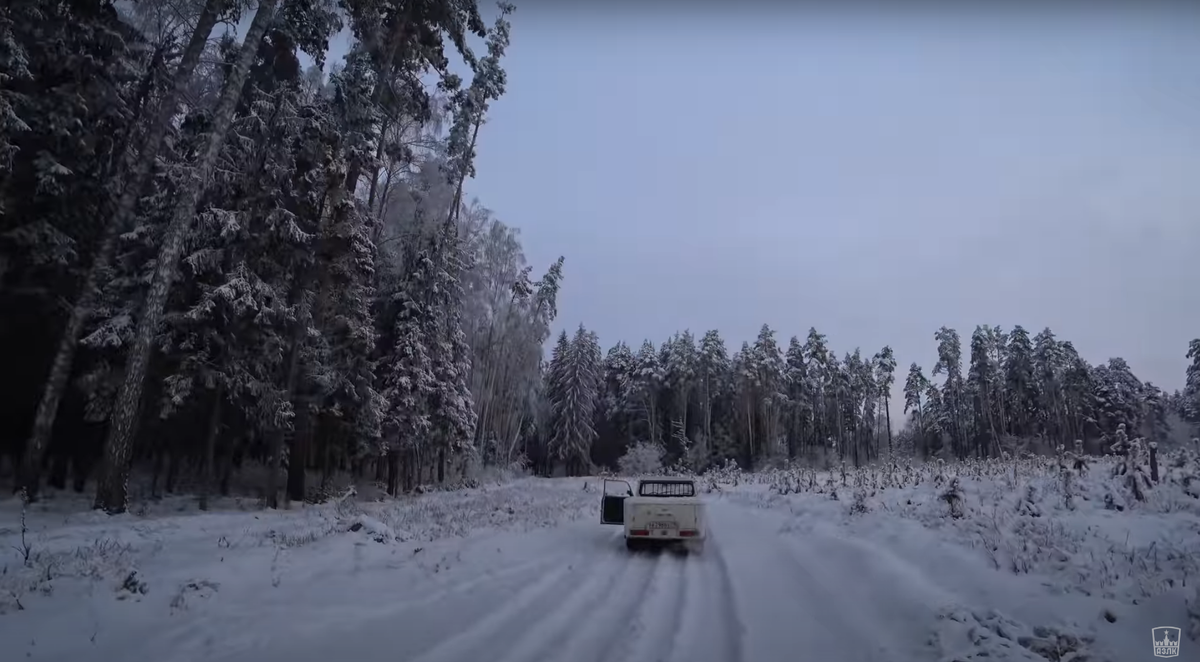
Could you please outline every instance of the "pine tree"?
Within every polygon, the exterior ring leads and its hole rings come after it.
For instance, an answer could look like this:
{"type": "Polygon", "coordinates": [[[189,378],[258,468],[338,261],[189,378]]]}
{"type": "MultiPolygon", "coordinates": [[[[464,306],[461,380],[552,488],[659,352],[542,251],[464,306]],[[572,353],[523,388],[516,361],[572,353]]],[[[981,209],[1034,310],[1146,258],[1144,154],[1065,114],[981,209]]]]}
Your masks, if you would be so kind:
{"type": "Polygon", "coordinates": [[[893,438],[890,411],[891,390],[895,380],[895,370],[897,366],[891,346],[885,346],[873,359],[875,365],[876,379],[884,409],[889,455],[893,450],[893,438]]]}
{"type": "Polygon", "coordinates": [[[1186,356],[1191,362],[1186,371],[1186,381],[1180,402],[1180,407],[1182,415],[1186,420],[1200,427],[1200,339],[1193,339],[1189,344],[1186,356]]]}
{"type": "Polygon", "coordinates": [[[229,75],[220,99],[213,113],[213,124],[205,145],[166,227],[154,274],[130,349],[123,383],[117,397],[106,443],[106,456],[94,506],[111,514],[123,512],[127,508],[128,465],[132,452],[135,419],[140,413],[141,398],[154,340],[175,278],[187,231],[196,212],[196,206],[214,166],[228,131],[247,76],[262,37],[274,15],[276,0],[260,0],[255,16],[248,30],[236,63],[229,75]]]}
{"type": "MultiPolygon", "coordinates": [[[[108,221],[100,230],[93,256],[61,334],[37,408],[21,471],[22,477],[19,482],[28,495],[36,495],[40,462],[47,445],[75,360],[79,337],[97,302],[98,289],[117,247],[118,236],[132,224],[137,203],[153,171],[158,153],[162,146],[209,37],[219,15],[226,9],[225,0],[207,0],[173,76],[170,91],[159,102],[159,111],[141,142],[139,150],[122,150],[120,165],[105,174],[121,193],[114,206],[108,221]]],[[[10,49],[9,58],[16,62],[24,62],[19,47],[10,49]]],[[[105,107],[120,96],[111,94],[95,107],[105,107]]],[[[124,128],[126,141],[132,142],[132,124],[124,128]]],[[[112,8],[100,3],[89,4],[106,12],[112,12],[112,8]]],[[[73,17],[66,17],[65,24],[80,25],[73,17]]],[[[71,67],[93,81],[83,68],[71,67]]],[[[46,45],[58,43],[56,39],[44,38],[46,45]]],[[[28,71],[22,67],[14,67],[14,72],[28,71]]],[[[107,215],[108,209],[102,206],[98,211],[107,215]]],[[[93,125],[93,130],[104,131],[104,127],[93,125]]],[[[104,37],[109,37],[113,31],[104,31],[104,37]]],[[[18,98],[31,98],[19,93],[18,98]]],[[[120,69],[109,66],[108,71],[120,69]]]]}
{"type": "Polygon", "coordinates": [[[952,450],[958,458],[966,457],[967,449],[965,437],[965,414],[964,407],[966,396],[965,384],[961,372],[961,342],[957,332],[947,327],[941,327],[934,335],[937,345],[938,359],[932,370],[932,376],[946,375],[941,390],[941,410],[945,420],[940,428],[951,436],[952,450]]]}
{"type": "Polygon", "coordinates": [[[906,415],[911,412],[915,421],[914,432],[917,445],[921,448],[926,448],[927,427],[925,417],[925,407],[922,400],[932,385],[924,375],[921,368],[914,362],[910,366],[904,387],[905,404],[904,411],[906,415]]]}
{"type": "Polygon", "coordinates": [[[579,475],[590,465],[591,447],[595,439],[594,418],[599,394],[601,357],[597,338],[581,325],[572,339],[568,340],[565,331],[559,337],[550,366],[551,401],[553,412],[553,431],[551,439],[552,455],[565,463],[569,475],[579,475]]]}

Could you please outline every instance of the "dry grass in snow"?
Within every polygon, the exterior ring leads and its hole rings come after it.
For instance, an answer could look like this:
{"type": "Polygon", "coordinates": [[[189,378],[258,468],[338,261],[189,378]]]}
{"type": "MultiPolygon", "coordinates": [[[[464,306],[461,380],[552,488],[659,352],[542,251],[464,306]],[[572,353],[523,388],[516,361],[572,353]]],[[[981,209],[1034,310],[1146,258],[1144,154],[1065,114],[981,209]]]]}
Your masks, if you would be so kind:
{"type": "MultiPolygon", "coordinates": [[[[1160,458],[1160,481],[1154,484],[1144,467],[1131,471],[1119,457],[1089,458],[1078,465],[1074,456],[975,461],[956,464],[898,465],[820,472],[801,467],[748,474],[729,469],[704,476],[706,490],[748,506],[786,512],[790,516],[782,531],[799,536],[818,529],[873,543],[952,584],[957,570],[974,568],[963,554],[983,559],[997,577],[1021,577],[1027,580],[1010,586],[1037,586],[1025,601],[1056,595],[1081,607],[1064,630],[1020,625],[1001,612],[948,609],[937,642],[948,659],[1020,659],[1085,660],[1091,631],[1129,615],[1145,627],[1176,624],[1200,647],[1200,480],[1200,459],[1184,450],[1160,458]],[[1128,476],[1137,478],[1143,499],[1136,498],[1128,476]]],[[[981,596],[981,605],[995,596],[981,596]]]]}
{"type": "Polygon", "coordinates": [[[290,511],[257,510],[254,500],[232,498],[215,500],[212,511],[196,512],[193,498],[177,497],[142,503],[124,515],[110,516],[89,509],[90,501],[70,493],[51,494],[27,507],[17,497],[0,501],[0,505],[0,613],[40,608],[39,599],[57,595],[92,595],[109,591],[119,599],[138,599],[151,591],[178,591],[171,608],[180,609],[192,594],[201,595],[219,590],[211,577],[171,579],[175,584],[164,588],[162,581],[181,569],[202,574],[205,567],[221,566],[227,558],[263,557],[274,585],[286,580],[288,563],[301,549],[337,536],[414,549],[432,542],[497,531],[525,532],[596,514],[599,500],[578,481],[569,484],[529,478],[499,484],[371,502],[360,501],[352,491],[323,505],[294,504],[290,511]]]}
{"type": "MultiPolygon", "coordinates": [[[[296,601],[303,601],[305,618],[334,630],[389,605],[417,609],[443,592],[465,591],[488,575],[497,558],[523,559],[502,573],[534,572],[558,558],[595,556],[596,539],[529,535],[573,520],[598,517],[599,479],[519,479],[476,488],[375,501],[348,492],[324,505],[294,505],[292,511],[262,511],[253,500],[219,499],[209,513],[197,513],[192,499],[174,498],[146,502],[115,518],[90,511],[88,500],[57,493],[25,509],[17,498],[0,503],[0,634],[28,634],[28,649],[44,659],[71,659],[81,645],[101,655],[137,650],[160,656],[272,645],[263,633],[287,632],[296,601]],[[576,548],[566,556],[529,554],[547,542],[576,548]],[[145,623],[161,623],[147,640],[145,623]]],[[[1175,624],[1200,648],[1200,535],[1199,460],[1190,454],[1162,456],[1158,483],[1118,458],[1092,458],[1084,465],[1069,456],[816,472],[797,467],[747,474],[730,467],[699,477],[703,491],[777,520],[780,532],[808,541],[804,563],[814,570],[889,585],[928,586],[927,594],[954,597],[938,608],[928,644],[942,662],[989,660],[1101,662],[1148,655],[1150,627],[1175,624]]]]}

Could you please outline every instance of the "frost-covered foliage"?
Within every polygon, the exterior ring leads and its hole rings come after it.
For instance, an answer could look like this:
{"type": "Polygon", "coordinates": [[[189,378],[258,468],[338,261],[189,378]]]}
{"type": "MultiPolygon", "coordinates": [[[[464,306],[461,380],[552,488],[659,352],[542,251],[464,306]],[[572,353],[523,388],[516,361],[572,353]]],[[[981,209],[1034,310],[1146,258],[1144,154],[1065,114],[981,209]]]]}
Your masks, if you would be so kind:
{"type": "Polygon", "coordinates": [[[1188,349],[1187,356],[1191,361],[1186,371],[1186,378],[1185,387],[1182,394],[1176,394],[1176,406],[1182,416],[1188,421],[1200,427],[1200,338],[1191,341],[1188,349]]]}
{"type": "Polygon", "coordinates": [[[20,399],[6,398],[5,425],[34,432],[26,450],[5,447],[6,455],[24,458],[19,480],[36,499],[45,460],[53,467],[48,482],[61,488],[72,466],[77,490],[101,466],[96,505],[114,513],[127,508],[129,466],[152,470],[156,494],[196,477],[205,491],[227,490],[235,468],[263,464],[267,504],[308,498],[307,474],[374,473],[395,493],[429,481],[456,481],[473,457],[503,468],[521,462],[536,407],[541,347],[556,314],[563,261],[533,282],[514,232],[462,193],[474,173],[475,141],[489,109],[505,92],[503,58],[510,39],[509,4],[485,27],[474,0],[427,3],[416,9],[383,0],[342,7],[325,0],[230,5],[211,0],[183,9],[169,2],[136,3],[129,15],[105,0],[61,4],[34,0],[7,7],[0,16],[0,209],[0,316],[30,321],[3,327],[5,346],[22,348],[4,382],[20,399]],[[345,26],[358,39],[325,78],[321,70],[330,41],[345,26]],[[208,41],[215,23],[237,24],[254,12],[247,31],[208,41]],[[468,84],[449,71],[455,53],[473,75],[468,84]],[[467,36],[483,37],[486,55],[472,54],[467,36]]]}
{"type": "Polygon", "coordinates": [[[1065,452],[1060,457],[1028,456],[1023,458],[875,467],[819,472],[801,466],[750,473],[728,469],[709,471],[700,479],[739,502],[804,514],[793,529],[844,519],[851,526],[880,526],[882,521],[845,518],[849,515],[908,520],[937,530],[981,554],[995,569],[1020,575],[1050,575],[1045,582],[1058,592],[1085,594],[1132,602],[1182,589],[1189,593],[1196,573],[1200,572],[1200,494],[1194,487],[1200,468],[1200,455],[1186,448],[1163,453],[1160,480],[1145,487],[1140,502],[1128,491],[1129,459],[1117,455],[1096,459],[1088,470],[1080,470],[1065,452]],[[853,498],[829,499],[831,495],[852,490],[853,498]],[[1070,481],[1063,479],[1064,466],[1072,470],[1070,481]]]}
{"type": "Polygon", "coordinates": [[[626,452],[618,461],[618,466],[621,473],[628,476],[649,475],[660,473],[663,469],[663,459],[665,452],[661,445],[653,442],[643,441],[631,445],[626,452]]]}
{"type": "Polygon", "coordinates": [[[551,409],[551,435],[548,441],[548,449],[553,457],[566,463],[569,474],[580,475],[590,464],[591,448],[595,438],[594,419],[599,397],[602,361],[597,336],[581,325],[571,340],[563,331],[554,349],[547,373],[547,394],[551,409]]]}
{"type": "Polygon", "coordinates": [[[845,462],[853,466],[890,462],[903,457],[938,458],[997,457],[1028,452],[1050,453],[1059,445],[1070,445],[1077,461],[1107,452],[1122,424],[1129,435],[1173,447],[1178,434],[1172,421],[1185,399],[1182,394],[1166,395],[1153,384],[1140,382],[1121,358],[1093,367],[1047,328],[1034,336],[1018,325],[1009,331],[983,324],[973,332],[968,353],[955,329],[943,328],[933,335],[939,356],[931,371],[912,363],[900,385],[897,381],[894,354],[888,346],[869,357],[857,349],[838,359],[825,336],[814,329],[781,347],[774,330],[764,325],[755,341],[730,354],[719,332],[711,329],[698,339],[687,331],[673,335],[657,347],[647,340],[637,350],[620,341],[607,351],[593,460],[613,467],[634,439],[662,443],[668,462],[701,471],[732,459],[749,468],[769,467],[798,461],[822,468],[845,462]],[[906,420],[900,427],[891,423],[890,395],[896,385],[902,388],[906,420]]]}
{"type": "MultiPolygon", "coordinates": [[[[86,511],[89,504],[64,493],[30,506],[24,518],[16,499],[0,503],[0,519],[25,525],[31,553],[24,562],[10,563],[0,578],[0,616],[22,609],[49,609],[53,603],[37,602],[39,598],[104,592],[116,600],[131,599],[151,591],[161,596],[175,587],[163,583],[177,572],[192,573],[205,571],[198,564],[213,564],[208,571],[249,562],[264,554],[268,560],[297,553],[317,542],[341,537],[349,545],[363,538],[373,543],[417,549],[438,541],[475,535],[488,530],[532,531],[594,514],[597,504],[594,494],[526,478],[449,492],[441,491],[393,500],[374,501],[352,489],[342,491],[328,503],[275,513],[259,513],[253,503],[233,498],[213,500],[213,514],[198,519],[180,497],[145,503],[126,518],[112,519],[86,511]]],[[[269,563],[273,583],[299,580],[285,564],[269,563]]],[[[5,526],[0,529],[0,542],[9,550],[20,544],[21,531],[5,526]]]]}
{"type": "MultiPolygon", "coordinates": [[[[253,3],[82,0],[69,3],[30,0],[0,9],[0,302],[4,429],[14,430],[0,465],[36,498],[42,482],[85,490],[90,477],[102,477],[95,504],[114,513],[126,508],[129,469],[150,473],[155,494],[189,484],[226,492],[235,474],[260,471],[268,505],[325,491],[337,473],[385,482],[390,493],[461,480],[469,467],[525,466],[539,474],[616,466],[636,439],[659,445],[671,470],[699,472],[734,461],[749,469],[801,463],[820,468],[895,463],[906,457],[958,459],[1050,450],[1079,440],[1078,458],[1106,453],[1123,427],[1127,440],[1145,439],[1118,505],[1155,478],[1146,451],[1155,442],[1167,450],[1177,421],[1200,422],[1200,341],[1192,342],[1186,388],[1171,394],[1138,379],[1120,357],[1094,366],[1051,332],[980,325],[968,337],[946,326],[932,335],[938,357],[933,366],[911,365],[901,381],[892,349],[840,348],[815,328],[791,338],[764,324],[753,339],[730,347],[718,331],[683,330],[662,339],[611,339],[606,353],[595,335],[582,329],[548,362],[543,351],[555,328],[565,261],[553,260],[540,276],[527,264],[517,230],[468,195],[480,133],[508,86],[502,62],[511,39],[511,5],[502,2],[487,27],[474,0],[426,2],[302,0],[253,3]],[[339,62],[324,62],[334,34],[355,36],[339,62]],[[898,387],[906,403],[894,425],[889,402],[898,387]],[[247,27],[209,40],[215,25],[247,27]],[[452,73],[451,59],[461,59],[470,81],[452,73]]],[[[1072,467],[1058,476],[1068,486],[1080,471],[1072,467]]]]}

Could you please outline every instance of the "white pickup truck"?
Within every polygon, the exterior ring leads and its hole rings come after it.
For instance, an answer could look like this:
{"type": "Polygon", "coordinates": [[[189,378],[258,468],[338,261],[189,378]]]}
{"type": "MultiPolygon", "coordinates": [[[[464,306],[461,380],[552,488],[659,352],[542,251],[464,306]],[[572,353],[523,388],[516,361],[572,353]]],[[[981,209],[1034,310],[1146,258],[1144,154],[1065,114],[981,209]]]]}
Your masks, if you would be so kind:
{"type": "Polygon", "coordinates": [[[655,545],[683,545],[690,551],[701,552],[705,538],[705,509],[693,480],[684,478],[654,478],[639,480],[636,495],[629,482],[623,480],[605,479],[601,508],[601,524],[624,526],[625,545],[632,551],[655,545]]]}

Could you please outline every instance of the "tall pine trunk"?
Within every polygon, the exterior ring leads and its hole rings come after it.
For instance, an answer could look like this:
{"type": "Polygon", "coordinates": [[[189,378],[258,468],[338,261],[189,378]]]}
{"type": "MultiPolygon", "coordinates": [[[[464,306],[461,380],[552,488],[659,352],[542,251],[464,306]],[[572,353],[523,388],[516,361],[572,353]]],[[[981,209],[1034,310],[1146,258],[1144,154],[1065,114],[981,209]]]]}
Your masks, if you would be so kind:
{"type": "Polygon", "coordinates": [[[273,17],[277,0],[261,0],[235,64],[226,81],[213,115],[213,125],[200,159],[193,168],[190,180],[182,192],[163,237],[156,268],[128,357],[125,376],[116,400],[107,440],[105,458],[94,506],[111,514],[125,512],[127,488],[134,425],[140,412],[140,403],[154,338],[162,318],[171,286],[178,272],[179,261],[197,204],[219,154],[243,91],[245,81],[267,27],[273,17]]]}
{"type": "Polygon", "coordinates": [[[214,481],[213,476],[216,443],[220,433],[225,395],[223,385],[218,385],[213,394],[213,403],[210,414],[201,463],[201,469],[200,492],[198,502],[199,510],[207,511],[214,481]]]}
{"type": "Polygon", "coordinates": [[[72,370],[80,334],[96,303],[100,277],[108,269],[116,250],[118,237],[133,219],[142,190],[149,179],[172,120],[179,110],[179,106],[219,14],[225,8],[225,0],[207,0],[173,77],[173,85],[161,102],[158,116],[150,127],[139,152],[126,151],[113,177],[128,174],[128,180],[109,220],[102,233],[99,245],[75,305],[71,310],[61,336],[35,416],[30,438],[27,443],[16,486],[17,490],[23,489],[30,500],[36,499],[40,481],[40,465],[51,435],[54,422],[72,370]]]}

